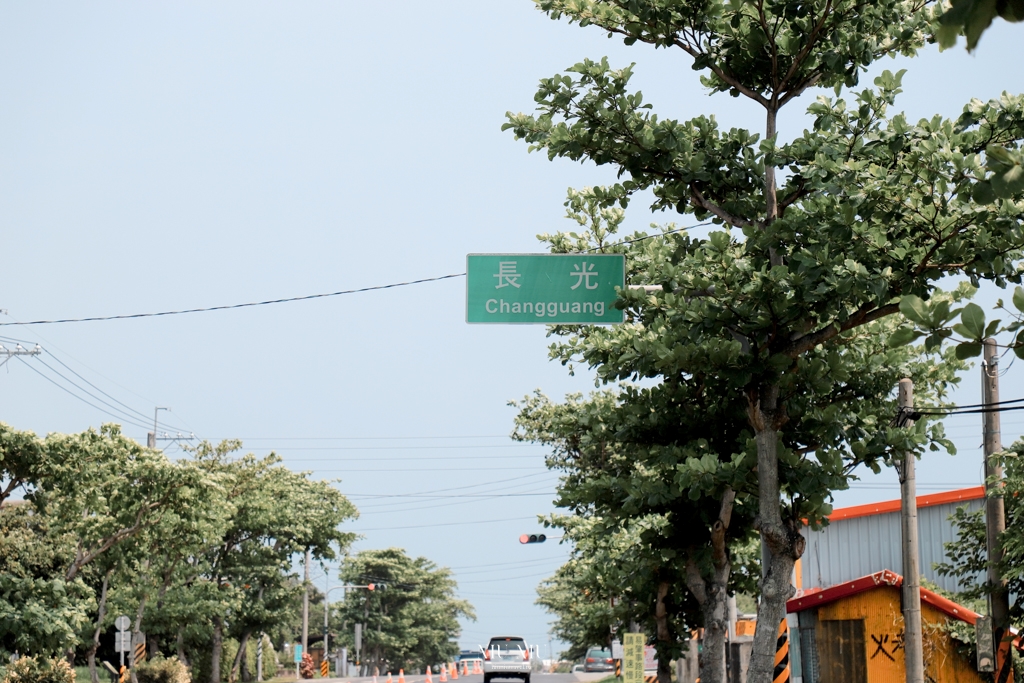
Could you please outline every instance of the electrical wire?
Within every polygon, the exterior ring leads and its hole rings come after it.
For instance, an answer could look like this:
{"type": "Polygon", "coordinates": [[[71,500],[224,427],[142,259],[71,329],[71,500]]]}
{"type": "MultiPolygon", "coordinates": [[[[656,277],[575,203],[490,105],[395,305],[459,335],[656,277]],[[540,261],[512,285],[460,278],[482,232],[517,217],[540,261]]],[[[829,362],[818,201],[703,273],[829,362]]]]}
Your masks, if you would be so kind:
{"type": "Polygon", "coordinates": [[[43,373],[33,366],[25,361],[19,355],[17,359],[26,365],[29,369],[38,374],[52,384],[87,405],[121,421],[127,422],[131,425],[145,429],[147,425],[142,425],[134,421],[124,420],[119,416],[111,412],[92,403],[71,391],[43,373]]]}
{"type": "MultiPolygon", "coordinates": [[[[332,447],[328,446],[322,447],[287,447],[287,451],[343,451],[347,450],[358,451],[399,450],[454,450],[477,449],[535,449],[543,447],[529,444],[524,445],[512,444],[495,444],[491,445],[469,445],[447,446],[342,446],[332,447]]],[[[275,450],[270,447],[258,447],[250,450],[275,450]]]]}
{"type": "Polygon", "coordinates": [[[465,273],[458,273],[403,282],[330,292],[245,303],[186,309],[118,315],[42,320],[19,322],[2,322],[0,326],[21,326],[108,321],[170,316],[237,309],[271,305],[301,301],[396,288],[450,279],[465,276],[465,273]]]}
{"type": "Polygon", "coordinates": [[[420,492],[409,494],[345,494],[350,498],[386,498],[405,497],[434,494],[444,494],[454,491],[463,490],[487,486],[498,486],[505,487],[509,482],[551,474],[549,470],[542,472],[536,472],[521,476],[504,479],[500,482],[491,481],[430,491],[420,492]]]}
{"type": "MultiPolygon", "coordinates": [[[[138,418],[99,397],[67,377],[48,364],[41,358],[36,358],[37,361],[56,375],[80,391],[116,412],[121,414],[125,420],[136,426],[145,427],[145,423],[140,424],[138,418]]],[[[142,419],[147,419],[143,414],[142,419]]]]}
{"type": "Polygon", "coordinates": [[[471,525],[512,521],[537,520],[534,515],[529,517],[520,517],[484,520],[474,520],[458,522],[438,523],[432,524],[374,528],[346,530],[355,533],[362,533],[370,531],[385,531],[411,529],[430,528],[453,526],[471,525]]]}
{"type": "MultiPolygon", "coordinates": [[[[302,301],[397,288],[452,279],[467,276],[464,272],[402,282],[324,293],[274,299],[254,302],[155,312],[88,317],[40,320],[21,322],[2,322],[0,326],[26,326],[136,319],[218,311],[255,307],[302,301]]],[[[626,240],[572,253],[586,254],[616,246],[632,244],[712,224],[711,221],[690,226],[626,240]]]]}

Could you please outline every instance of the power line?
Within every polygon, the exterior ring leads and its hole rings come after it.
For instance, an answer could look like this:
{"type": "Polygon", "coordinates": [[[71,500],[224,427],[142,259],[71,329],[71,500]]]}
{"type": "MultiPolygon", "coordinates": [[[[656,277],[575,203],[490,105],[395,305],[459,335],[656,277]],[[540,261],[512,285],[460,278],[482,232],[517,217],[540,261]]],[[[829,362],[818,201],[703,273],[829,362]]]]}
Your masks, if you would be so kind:
{"type": "Polygon", "coordinates": [[[485,520],[478,520],[420,525],[389,527],[383,527],[348,530],[354,533],[362,533],[370,531],[384,531],[409,529],[432,528],[446,526],[453,526],[472,525],[488,523],[495,523],[511,521],[537,520],[534,515],[529,517],[520,517],[485,520]]]}
{"type": "Polygon", "coordinates": [[[114,413],[106,411],[109,416],[119,412],[124,417],[118,419],[123,419],[136,426],[144,426],[137,421],[140,419],[135,417],[114,405],[108,402],[71,380],[48,364],[43,360],[39,358],[40,363],[56,375],[80,391],[116,412],[114,413]]]}
{"type": "Polygon", "coordinates": [[[125,420],[121,417],[111,412],[92,403],[71,391],[43,373],[33,366],[23,360],[19,356],[18,360],[22,362],[34,372],[38,374],[52,384],[68,394],[89,406],[100,411],[120,421],[128,422],[134,426],[144,428],[145,430],[146,426],[133,421],[125,420]]]}
{"type": "Polygon", "coordinates": [[[499,435],[466,435],[444,436],[429,435],[425,436],[373,436],[365,437],[355,436],[295,437],[217,437],[211,440],[237,439],[245,441],[253,441],[324,440],[350,440],[354,441],[387,440],[430,440],[437,439],[441,440],[448,439],[474,439],[497,438],[510,438],[508,434],[499,435]]]}
{"type": "Polygon", "coordinates": [[[253,302],[207,307],[132,314],[30,321],[24,322],[3,322],[0,326],[23,326],[107,321],[169,316],[256,307],[301,301],[396,288],[450,279],[465,276],[465,272],[403,282],[323,293],[253,302]]]}
{"type": "MultiPolygon", "coordinates": [[[[534,449],[543,448],[543,446],[534,445],[502,444],[493,444],[489,445],[469,445],[447,446],[335,446],[295,447],[286,447],[288,451],[342,451],[346,450],[359,451],[392,450],[455,450],[478,449],[534,449]]],[[[259,447],[252,450],[275,450],[271,447],[259,447]]]]}
{"type": "MultiPolygon", "coordinates": [[[[156,312],[116,315],[0,323],[0,326],[23,326],[107,321],[169,316],[246,308],[294,302],[403,287],[446,280],[466,276],[466,272],[395,283],[331,292],[244,303],[156,312]]],[[[616,246],[628,245],[704,226],[711,225],[711,221],[694,225],[620,241],[571,253],[586,254],[616,246]]]]}

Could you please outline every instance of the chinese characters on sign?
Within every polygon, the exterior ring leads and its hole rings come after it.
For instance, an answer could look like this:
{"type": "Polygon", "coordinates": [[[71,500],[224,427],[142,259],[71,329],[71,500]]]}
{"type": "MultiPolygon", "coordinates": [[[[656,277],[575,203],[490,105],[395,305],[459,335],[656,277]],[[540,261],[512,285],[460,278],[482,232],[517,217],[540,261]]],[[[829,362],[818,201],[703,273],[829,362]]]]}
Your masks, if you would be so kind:
{"type": "Polygon", "coordinates": [[[645,638],[644,634],[632,633],[627,633],[622,636],[623,644],[623,654],[622,673],[623,683],[643,683],[644,672],[645,638]]]}
{"type": "Polygon", "coordinates": [[[623,255],[587,254],[472,254],[467,257],[467,323],[523,323],[556,324],[619,323],[623,321],[623,311],[614,307],[617,291],[625,286],[625,259],[623,255]]]}

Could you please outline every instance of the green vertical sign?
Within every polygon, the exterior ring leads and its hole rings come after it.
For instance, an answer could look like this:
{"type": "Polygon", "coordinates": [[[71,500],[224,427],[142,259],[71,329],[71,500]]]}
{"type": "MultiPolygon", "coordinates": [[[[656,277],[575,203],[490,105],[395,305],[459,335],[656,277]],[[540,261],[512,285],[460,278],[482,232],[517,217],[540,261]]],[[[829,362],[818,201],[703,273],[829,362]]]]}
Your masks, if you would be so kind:
{"type": "Polygon", "coordinates": [[[625,312],[614,307],[617,291],[625,286],[625,255],[592,254],[469,254],[467,258],[467,323],[599,324],[622,323],[625,312]]]}

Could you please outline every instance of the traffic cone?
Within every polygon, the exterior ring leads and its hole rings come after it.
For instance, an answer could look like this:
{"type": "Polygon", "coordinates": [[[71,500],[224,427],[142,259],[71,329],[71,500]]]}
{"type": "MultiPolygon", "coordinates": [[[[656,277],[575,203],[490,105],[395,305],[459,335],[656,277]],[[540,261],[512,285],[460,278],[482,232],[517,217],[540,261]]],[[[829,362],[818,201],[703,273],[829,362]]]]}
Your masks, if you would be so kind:
{"type": "Polygon", "coordinates": [[[468,661],[464,660],[462,664],[462,675],[464,676],[468,676],[469,672],[468,661]]]}
{"type": "Polygon", "coordinates": [[[398,683],[406,683],[404,675],[404,669],[400,669],[398,680],[398,683]]]}
{"type": "Polygon", "coordinates": [[[482,667],[479,659],[474,659],[473,670],[473,674],[476,675],[482,674],[482,667]]]}
{"type": "Polygon", "coordinates": [[[389,670],[386,681],[388,683],[393,683],[393,680],[391,672],[389,670]]]}
{"type": "Polygon", "coordinates": [[[439,683],[447,683],[448,681],[446,667],[443,663],[440,667],[439,683]]]}
{"type": "Polygon", "coordinates": [[[431,666],[428,665],[426,668],[426,674],[425,683],[433,683],[432,679],[432,675],[431,666]]]}
{"type": "Polygon", "coordinates": [[[456,680],[459,678],[458,671],[458,667],[453,663],[449,665],[450,667],[451,676],[450,676],[452,680],[456,680]]]}

